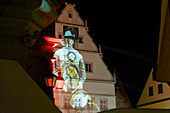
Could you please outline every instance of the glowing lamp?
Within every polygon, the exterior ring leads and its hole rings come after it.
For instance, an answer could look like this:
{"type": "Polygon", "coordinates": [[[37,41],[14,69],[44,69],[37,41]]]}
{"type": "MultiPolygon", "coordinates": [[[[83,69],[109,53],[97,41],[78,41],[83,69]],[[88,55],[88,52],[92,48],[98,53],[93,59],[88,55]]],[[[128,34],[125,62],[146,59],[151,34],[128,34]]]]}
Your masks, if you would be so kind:
{"type": "Polygon", "coordinates": [[[47,87],[54,87],[54,83],[52,82],[55,82],[56,79],[54,78],[57,77],[53,74],[52,74],[45,76],[45,80],[47,87]]]}
{"type": "Polygon", "coordinates": [[[55,88],[58,89],[62,90],[64,85],[65,80],[61,79],[58,78],[56,81],[55,88]]]}

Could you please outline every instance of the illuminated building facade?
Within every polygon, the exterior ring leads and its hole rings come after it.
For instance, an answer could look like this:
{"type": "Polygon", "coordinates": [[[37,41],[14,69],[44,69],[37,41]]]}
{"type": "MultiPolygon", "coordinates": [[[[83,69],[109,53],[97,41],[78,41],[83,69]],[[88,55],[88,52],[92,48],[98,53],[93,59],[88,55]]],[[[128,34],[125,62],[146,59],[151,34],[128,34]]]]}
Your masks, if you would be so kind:
{"type": "Polygon", "coordinates": [[[137,105],[139,109],[140,108],[144,108],[159,109],[170,109],[170,94],[169,89],[170,91],[170,87],[167,83],[163,82],[158,82],[153,80],[153,69],[150,74],[144,89],[142,94],[139,100],[137,105]]]}
{"type": "MultiPolygon", "coordinates": [[[[75,5],[67,4],[66,2],[66,6],[58,17],[56,22],[55,23],[55,37],[58,38],[63,38],[65,33],[68,29],[73,30],[75,35],[74,46],[75,49],[79,51],[83,58],[86,72],[86,79],[84,82],[83,86],[83,90],[88,93],[93,101],[98,107],[100,111],[105,110],[112,109],[116,108],[115,84],[113,77],[107,68],[102,59],[102,54],[98,49],[89,35],[88,32],[87,22],[84,23],[82,19],[79,17],[79,13],[74,9],[75,5]]],[[[97,107],[93,104],[88,104],[90,103],[89,99],[86,105],[82,108],[75,109],[71,106],[70,102],[72,98],[71,98],[73,94],[65,91],[62,91],[64,83],[63,80],[57,80],[56,83],[56,87],[52,90],[54,90],[54,101],[56,106],[64,113],[72,112],[75,113],[75,112],[80,113],[89,113],[98,112],[97,107]]],[[[74,101],[74,106],[80,106],[81,104],[81,99],[77,98],[78,99],[74,101]]],[[[61,49],[62,45],[59,44],[59,45],[54,48],[54,51],[61,49]]]]}

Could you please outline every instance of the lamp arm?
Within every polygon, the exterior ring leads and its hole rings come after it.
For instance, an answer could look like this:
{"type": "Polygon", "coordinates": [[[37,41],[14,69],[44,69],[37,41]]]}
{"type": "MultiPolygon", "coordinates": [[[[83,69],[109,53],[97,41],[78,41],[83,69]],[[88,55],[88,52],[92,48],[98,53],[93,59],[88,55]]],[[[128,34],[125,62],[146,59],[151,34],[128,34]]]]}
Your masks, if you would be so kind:
{"type": "Polygon", "coordinates": [[[55,83],[56,83],[57,76],[53,76],[52,86],[55,87],[55,83]]]}

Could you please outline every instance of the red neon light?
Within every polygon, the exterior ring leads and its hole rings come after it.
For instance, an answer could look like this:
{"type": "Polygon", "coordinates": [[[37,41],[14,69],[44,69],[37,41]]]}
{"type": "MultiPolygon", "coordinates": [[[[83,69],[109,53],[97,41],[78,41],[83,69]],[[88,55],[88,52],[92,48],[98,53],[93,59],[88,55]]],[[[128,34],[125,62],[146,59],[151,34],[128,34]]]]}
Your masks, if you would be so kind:
{"type": "Polygon", "coordinates": [[[63,39],[59,38],[49,37],[42,37],[47,41],[57,43],[57,44],[61,42],[63,39]]]}

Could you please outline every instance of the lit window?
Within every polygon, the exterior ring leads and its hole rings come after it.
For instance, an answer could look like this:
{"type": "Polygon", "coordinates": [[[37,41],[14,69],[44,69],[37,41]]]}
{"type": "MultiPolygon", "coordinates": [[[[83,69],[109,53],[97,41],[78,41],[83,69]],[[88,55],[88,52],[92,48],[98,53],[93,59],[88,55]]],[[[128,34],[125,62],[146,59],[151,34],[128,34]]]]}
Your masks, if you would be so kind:
{"type": "Polygon", "coordinates": [[[151,87],[153,86],[149,87],[149,96],[153,96],[153,87],[151,87]]]}
{"type": "Polygon", "coordinates": [[[93,63],[85,63],[86,72],[93,72],[93,63]]]}
{"type": "Polygon", "coordinates": [[[158,94],[164,93],[163,92],[163,86],[164,85],[160,84],[158,86],[158,94]]]}
{"type": "Polygon", "coordinates": [[[79,43],[84,43],[83,38],[83,36],[80,36],[79,39],[79,43]]]}
{"type": "Polygon", "coordinates": [[[68,13],[68,17],[71,18],[72,18],[72,12],[70,10],[68,13]]]}
{"type": "Polygon", "coordinates": [[[64,97],[64,108],[70,108],[71,107],[70,104],[70,97],[64,97]]]}
{"type": "Polygon", "coordinates": [[[100,109],[103,110],[107,110],[107,99],[103,98],[101,99],[100,100],[100,109]]]}
{"type": "Polygon", "coordinates": [[[75,108],[81,107],[81,99],[80,98],[77,98],[74,100],[74,104],[75,108]]]}

